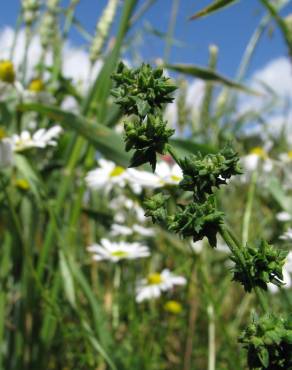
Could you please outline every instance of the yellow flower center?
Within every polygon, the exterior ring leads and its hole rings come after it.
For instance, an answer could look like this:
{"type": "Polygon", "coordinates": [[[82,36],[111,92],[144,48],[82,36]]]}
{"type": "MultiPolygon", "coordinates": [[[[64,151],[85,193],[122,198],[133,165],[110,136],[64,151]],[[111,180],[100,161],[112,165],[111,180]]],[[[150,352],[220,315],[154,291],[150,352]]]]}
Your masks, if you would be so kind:
{"type": "Polygon", "coordinates": [[[173,181],[179,182],[181,179],[181,178],[175,175],[172,175],[171,178],[173,181]]]}
{"type": "Polygon", "coordinates": [[[13,64],[9,61],[2,60],[1,62],[0,60],[0,80],[1,80],[8,83],[13,83],[15,79],[15,73],[13,64]]]}
{"type": "Polygon", "coordinates": [[[259,147],[253,147],[255,148],[251,149],[250,154],[254,154],[263,159],[266,159],[268,156],[266,152],[263,148],[259,147]]]}
{"type": "Polygon", "coordinates": [[[16,179],[15,185],[22,190],[28,190],[30,187],[29,182],[25,179],[18,179],[17,181],[16,179]]]}
{"type": "Polygon", "coordinates": [[[178,302],[174,300],[170,300],[165,303],[164,308],[165,310],[173,314],[178,314],[182,311],[182,307],[181,303],[178,302]]]}
{"type": "Polygon", "coordinates": [[[292,150],[291,150],[289,152],[288,150],[287,156],[288,154],[288,158],[292,160],[292,150]]]}
{"type": "Polygon", "coordinates": [[[124,251],[120,250],[118,250],[111,253],[111,254],[113,257],[124,258],[128,256],[128,253],[124,251]]]}
{"type": "Polygon", "coordinates": [[[161,274],[157,273],[152,273],[148,275],[147,280],[149,285],[157,285],[161,283],[163,279],[162,278],[161,274]]]}
{"type": "Polygon", "coordinates": [[[110,177],[115,177],[120,176],[124,171],[125,173],[125,169],[124,168],[120,166],[116,166],[112,171],[111,170],[110,177]]]}
{"type": "Polygon", "coordinates": [[[40,79],[33,79],[30,83],[28,89],[33,92],[38,92],[43,91],[45,87],[44,82],[40,79]]]}
{"type": "Polygon", "coordinates": [[[4,129],[5,128],[0,127],[0,140],[6,137],[6,133],[4,129]]]}

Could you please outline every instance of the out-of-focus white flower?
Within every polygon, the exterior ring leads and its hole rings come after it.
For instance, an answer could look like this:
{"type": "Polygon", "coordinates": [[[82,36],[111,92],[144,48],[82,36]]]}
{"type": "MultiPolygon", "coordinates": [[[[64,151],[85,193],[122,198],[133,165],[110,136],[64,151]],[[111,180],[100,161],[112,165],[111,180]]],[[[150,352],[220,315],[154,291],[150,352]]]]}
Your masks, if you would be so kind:
{"type": "Polygon", "coordinates": [[[126,169],[120,166],[117,166],[114,162],[103,159],[98,159],[99,168],[89,171],[85,179],[88,186],[93,189],[99,189],[103,188],[107,191],[111,190],[114,185],[118,185],[123,188],[126,184],[126,181],[128,177],[126,169]]]}
{"type": "Polygon", "coordinates": [[[26,103],[30,103],[37,102],[47,104],[53,104],[55,101],[54,97],[49,92],[44,90],[44,86],[42,81],[40,80],[32,80],[28,89],[25,88],[19,81],[15,81],[14,86],[16,90],[19,99],[24,102],[26,103]]]}
{"type": "Polygon", "coordinates": [[[284,163],[292,163],[292,150],[291,150],[286,153],[281,153],[279,156],[279,160],[284,163]]]}
{"type": "Polygon", "coordinates": [[[272,160],[268,157],[266,150],[260,147],[256,147],[251,150],[249,154],[242,158],[241,163],[242,163],[245,170],[251,172],[255,170],[261,165],[264,172],[269,172],[273,169],[273,164],[272,160]]]}
{"type": "Polygon", "coordinates": [[[240,181],[244,183],[250,181],[251,174],[256,170],[260,171],[262,175],[265,174],[269,174],[273,169],[274,165],[274,161],[268,157],[267,151],[263,148],[259,147],[256,147],[251,150],[249,154],[241,158],[241,162],[243,169],[243,173],[240,177],[240,181]]]}
{"type": "Polygon", "coordinates": [[[280,212],[276,214],[276,219],[281,222],[285,222],[290,221],[292,220],[292,216],[288,212],[282,211],[284,212],[280,212]]]}
{"type": "Polygon", "coordinates": [[[133,234],[133,230],[130,227],[118,224],[113,224],[111,228],[111,233],[113,236],[117,236],[121,235],[126,236],[131,235],[133,234]]]}
{"type": "Polygon", "coordinates": [[[116,211],[114,217],[114,221],[118,223],[125,223],[128,216],[128,212],[132,212],[139,223],[146,223],[144,222],[148,220],[147,219],[144,215],[145,212],[138,202],[126,197],[123,195],[119,195],[119,196],[111,200],[110,205],[111,208],[116,211]]]}
{"type": "Polygon", "coordinates": [[[13,147],[9,139],[5,138],[1,140],[0,141],[0,168],[11,166],[13,163],[13,147]]]}
{"type": "Polygon", "coordinates": [[[162,161],[158,163],[157,164],[155,173],[158,177],[161,185],[175,185],[179,183],[182,180],[183,176],[181,168],[176,164],[171,165],[165,161],[162,161]]]}
{"type": "Polygon", "coordinates": [[[186,280],[184,277],[175,275],[167,269],[165,269],[160,273],[157,272],[149,274],[147,278],[139,281],[137,285],[136,296],[136,301],[139,303],[145,300],[156,298],[160,296],[162,292],[170,290],[176,285],[181,286],[186,284],[186,280]]]}
{"type": "Polygon", "coordinates": [[[284,234],[280,236],[280,239],[290,241],[292,241],[292,228],[288,228],[288,229],[284,234]]]}
{"type": "Polygon", "coordinates": [[[142,171],[131,168],[127,170],[127,171],[129,178],[129,182],[131,187],[138,193],[143,189],[140,188],[156,188],[160,186],[160,182],[158,176],[150,172],[146,171],[142,171]],[[136,189],[132,187],[136,185],[136,189]]]}
{"type": "Polygon", "coordinates": [[[147,227],[149,228],[136,224],[134,224],[130,227],[124,225],[118,224],[113,224],[111,230],[111,234],[114,236],[128,236],[133,234],[136,233],[142,236],[148,237],[153,236],[155,232],[153,228],[147,227]]]}
{"type": "Polygon", "coordinates": [[[93,252],[93,259],[96,261],[107,260],[115,263],[121,260],[126,259],[135,259],[147,257],[150,255],[149,248],[136,242],[135,243],[119,242],[113,242],[107,239],[101,239],[100,244],[94,244],[86,248],[91,252],[93,252]]]}
{"type": "MultiPolygon", "coordinates": [[[[283,271],[283,281],[284,283],[283,288],[287,289],[291,287],[292,285],[291,272],[292,274],[292,251],[290,251],[287,256],[285,266],[284,264],[283,271]]],[[[279,291],[279,288],[275,285],[271,283],[269,283],[268,286],[269,290],[273,293],[275,293],[279,291]]]]}
{"type": "Polygon", "coordinates": [[[137,224],[134,224],[132,227],[134,232],[142,236],[149,237],[154,236],[155,234],[155,230],[153,228],[147,227],[142,226],[137,224]]]}
{"type": "Polygon", "coordinates": [[[10,138],[14,151],[17,152],[32,148],[45,148],[48,146],[56,146],[57,144],[55,139],[59,136],[63,129],[57,125],[52,127],[47,130],[42,128],[36,131],[33,135],[28,131],[24,131],[19,135],[15,134],[10,138]]]}

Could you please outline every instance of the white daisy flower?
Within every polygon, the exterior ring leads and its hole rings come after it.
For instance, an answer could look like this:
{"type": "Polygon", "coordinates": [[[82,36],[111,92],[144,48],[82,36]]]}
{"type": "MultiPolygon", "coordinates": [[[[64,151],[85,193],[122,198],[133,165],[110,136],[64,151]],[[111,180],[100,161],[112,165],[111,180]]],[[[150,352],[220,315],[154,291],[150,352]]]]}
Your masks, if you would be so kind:
{"type": "Polygon", "coordinates": [[[287,222],[292,220],[292,215],[287,212],[283,211],[276,214],[276,219],[281,222],[287,222]]]}
{"type": "Polygon", "coordinates": [[[288,229],[281,237],[280,235],[280,239],[290,241],[292,241],[292,228],[288,228],[288,229]]]}
{"type": "Polygon", "coordinates": [[[121,260],[126,259],[135,259],[147,257],[150,255],[149,248],[139,243],[115,242],[105,239],[101,239],[100,244],[94,244],[88,247],[88,251],[93,252],[93,259],[96,261],[107,260],[115,263],[121,260]]]}
{"type": "MultiPolygon", "coordinates": [[[[292,285],[291,272],[292,274],[292,251],[290,251],[287,256],[285,266],[284,264],[283,271],[283,281],[284,283],[283,288],[287,289],[291,287],[292,285]]],[[[268,283],[268,289],[272,292],[270,293],[275,293],[279,291],[279,288],[275,285],[271,283],[268,283]]]]}
{"type": "Polygon", "coordinates": [[[129,176],[129,184],[136,193],[140,193],[142,190],[142,188],[156,188],[160,186],[160,182],[159,178],[156,174],[150,173],[152,172],[137,170],[132,168],[128,168],[127,172],[129,176]]]}
{"type": "Polygon", "coordinates": [[[44,148],[48,146],[56,146],[57,143],[55,139],[59,136],[63,129],[57,125],[52,127],[47,130],[43,128],[36,131],[33,135],[28,131],[24,131],[19,135],[15,134],[10,138],[14,151],[17,152],[32,148],[44,148]]]}
{"type": "Polygon", "coordinates": [[[105,189],[106,191],[110,191],[114,185],[118,185],[121,187],[125,187],[128,176],[126,169],[122,167],[115,164],[114,162],[103,159],[98,159],[99,168],[89,171],[85,179],[88,186],[93,189],[105,189]]]}
{"type": "Polygon", "coordinates": [[[0,141],[0,166],[1,168],[11,166],[13,163],[13,148],[11,143],[9,139],[5,138],[1,140],[0,141]]]}
{"type": "Polygon", "coordinates": [[[256,147],[251,150],[249,154],[242,158],[241,162],[245,170],[249,172],[253,172],[254,171],[261,165],[264,172],[271,172],[273,168],[273,164],[272,160],[268,157],[266,150],[260,147],[256,147]]]}
{"type": "Polygon", "coordinates": [[[157,164],[155,173],[158,177],[162,186],[167,185],[175,185],[179,183],[182,179],[183,178],[183,174],[181,168],[176,164],[171,165],[165,161],[162,161],[158,163],[157,164]]]}
{"type": "Polygon", "coordinates": [[[154,299],[152,298],[157,298],[165,291],[171,290],[174,286],[179,285],[177,286],[182,286],[186,284],[186,280],[184,277],[175,275],[167,269],[164,269],[161,273],[157,273],[157,272],[149,274],[147,278],[139,281],[137,285],[136,294],[136,301],[139,303],[145,300],[154,299]]]}

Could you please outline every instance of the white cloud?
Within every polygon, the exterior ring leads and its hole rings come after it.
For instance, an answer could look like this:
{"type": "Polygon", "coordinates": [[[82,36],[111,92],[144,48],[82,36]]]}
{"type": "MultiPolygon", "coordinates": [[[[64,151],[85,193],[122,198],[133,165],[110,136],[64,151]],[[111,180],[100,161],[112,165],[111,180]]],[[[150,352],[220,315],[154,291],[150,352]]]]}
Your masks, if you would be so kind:
{"type": "MultiPolygon", "coordinates": [[[[269,62],[261,68],[255,71],[251,77],[246,83],[249,86],[263,94],[261,97],[246,95],[241,96],[238,112],[241,114],[244,112],[251,111],[262,112],[263,117],[268,124],[266,127],[268,131],[276,135],[280,130],[284,124],[288,126],[289,139],[292,138],[292,66],[287,57],[279,57],[269,62]],[[267,110],[266,113],[262,111],[267,110]]],[[[252,126],[252,129],[250,129],[253,133],[262,131],[260,126],[252,126]]]]}
{"type": "MultiPolygon", "coordinates": [[[[93,80],[97,74],[101,67],[101,62],[96,64],[90,76],[89,77],[90,65],[88,54],[86,51],[68,42],[66,42],[63,49],[63,56],[62,60],[63,66],[63,72],[66,77],[73,79],[75,83],[82,82],[88,82],[88,79],[93,80]]],[[[35,67],[39,61],[41,56],[42,50],[39,35],[34,35],[31,41],[28,52],[28,78],[33,76],[35,67]]],[[[0,32],[0,59],[5,59],[9,58],[11,48],[13,43],[14,35],[14,30],[10,27],[4,27],[0,32]]],[[[13,57],[13,61],[18,69],[23,62],[25,47],[25,33],[22,29],[18,34],[13,57]]],[[[46,63],[50,64],[52,60],[52,56],[48,55],[46,59],[46,63]]]]}

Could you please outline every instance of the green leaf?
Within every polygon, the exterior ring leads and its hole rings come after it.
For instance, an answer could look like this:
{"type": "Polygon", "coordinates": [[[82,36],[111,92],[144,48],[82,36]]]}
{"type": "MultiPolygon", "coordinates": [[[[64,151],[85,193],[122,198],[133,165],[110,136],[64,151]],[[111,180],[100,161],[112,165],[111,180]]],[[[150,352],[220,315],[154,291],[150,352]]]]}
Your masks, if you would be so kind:
{"type": "Polygon", "coordinates": [[[103,125],[96,123],[91,123],[83,117],[67,112],[55,107],[36,103],[20,105],[18,109],[22,111],[34,111],[47,117],[52,120],[61,124],[66,129],[72,130],[83,137],[107,158],[114,161],[120,165],[125,166],[129,163],[130,157],[125,151],[123,142],[121,136],[111,129],[103,125]]]}
{"type": "Polygon", "coordinates": [[[27,180],[30,186],[32,192],[35,196],[38,201],[42,200],[41,199],[42,189],[44,189],[44,185],[42,184],[41,180],[38,176],[28,160],[25,156],[18,154],[14,154],[15,164],[17,168],[22,175],[25,180],[27,180]]]}
{"type": "Polygon", "coordinates": [[[283,19],[279,14],[277,9],[276,8],[270,1],[266,0],[260,0],[263,5],[268,11],[271,16],[275,21],[277,24],[282,34],[288,48],[289,54],[290,54],[290,58],[292,58],[292,38],[291,33],[292,33],[288,22],[283,19]]]}
{"type": "Polygon", "coordinates": [[[258,355],[259,358],[262,364],[265,368],[267,368],[269,364],[269,354],[267,348],[263,347],[261,347],[259,352],[258,355]]]}
{"type": "Polygon", "coordinates": [[[194,65],[186,64],[165,64],[164,67],[174,71],[195,77],[202,79],[202,80],[222,84],[228,87],[242,91],[249,94],[260,96],[261,94],[239,83],[233,81],[219,74],[211,69],[194,65]]]}
{"type": "Polygon", "coordinates": [[[196,142],[192,140],[182,139],[177,138],[173,139],[170,139],[169,143],[173,146],[174,146],[180,156],[183,156],[191,154],[195,154],[199,152],[202,154],[215,153],[216,153],[216,148],[210,146],[206,144],[201,144],[196,142]]]}
{"type": "Polygon", "coordinates": [[[291,214],[292,210],[292,197],[286,195],[282,185],[276,177],[272,177],[268,183],[267,188],[271,195],[275,200],[282,208],[284,210],[291,214]]]}
{"type": "Polygon", "coordinates": [[[76,308],[76,298],[75,293],[74,280],[65,256],[63,252],[61,251],[59,252],[60,262],[60,268],[63,279],[62,279],[64,287],[64,290],[68,300],[72,306],[76,308]]]}
{"type": "Polygon", "coordinates": [[[196,13],[190,17],[190,20],[193,20],[210,15],[210,14],[218,11],[229,6],[234,4],[238,2],[238,0],[218,0],[214,2],[200,11],[196,13]]]}

